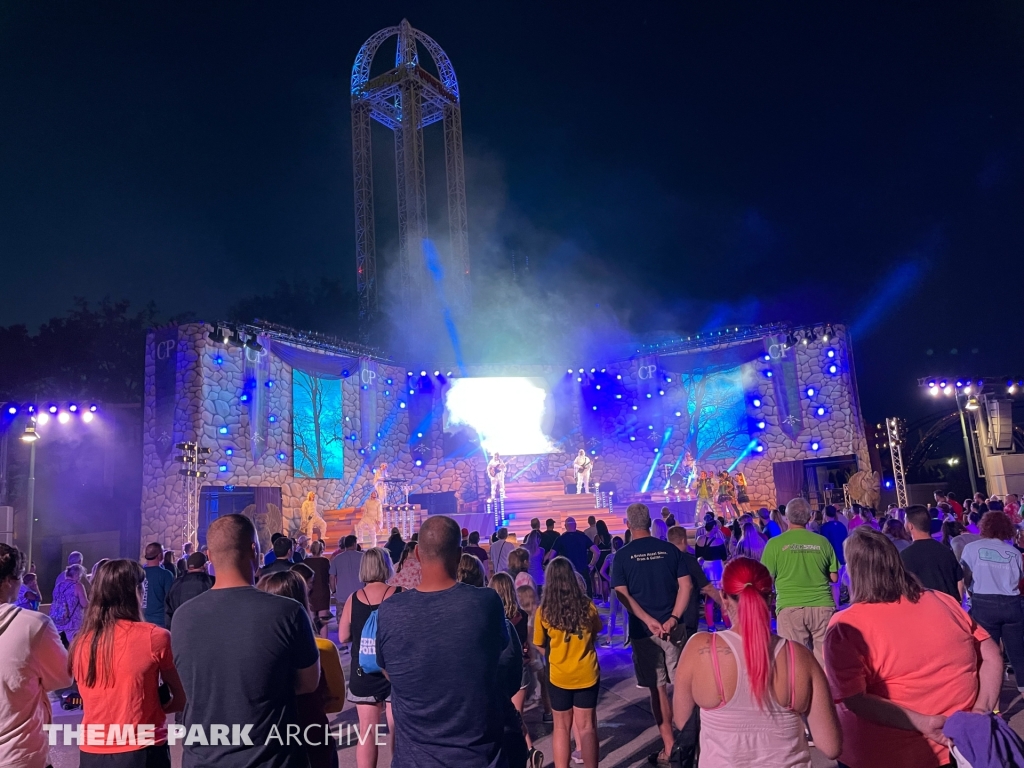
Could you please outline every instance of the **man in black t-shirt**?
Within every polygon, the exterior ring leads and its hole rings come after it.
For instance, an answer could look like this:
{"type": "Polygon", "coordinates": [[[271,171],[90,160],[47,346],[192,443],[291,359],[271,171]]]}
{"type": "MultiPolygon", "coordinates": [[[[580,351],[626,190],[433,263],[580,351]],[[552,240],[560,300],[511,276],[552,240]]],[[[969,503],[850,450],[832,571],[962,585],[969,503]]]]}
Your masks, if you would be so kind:
{"type": "Polygon", "coordinates": [[[674,526],[668,529],[668,541],[680,550],[680,556],[693,583],[689,601],[683,614],[683,625],[686,629],[687,638],[696,633],[698,628],[700,595],[712,600],[721,605],[722,600],[719,590],[709,582],[697,558],[689,548],[688,535],[687,530],[681,526],[674,526]]]}
{"type": "Polygon", "coordinates": [[[583,576],[588,588],[588,595],[592,595],[592,585],[589,572],[589,565],[591,558],[592,550],[595,546],[592,540],[585,533],[577,531],[576,520],[572,517],[567,517],[564,522],[565,532],[556,539],[551,549],[545,557],[545,563],[557,556],[566,557],[572,564],[577,572],[583,576]]]}
{"type": "Polygon", "coordinates": [[[653,714],[663,742],[663,751],[650,757],[658,764],[667,764],[673,743],[671,703],[666,688],[673,675],[679,659],[680,647],[671,640],[683,619],[683,614],[690,601],[694,586],[686,565],[675,546],[650,536],[651,520],[648,506],[635,502],[627,508],[627,524],[633,539],[616,553],[612,567],[612,586],[629,612],[629,635],[631,640],[634,667],[638,685],[649,689],[653,714]]]}
{"type": "Polygon", "coordinates": [[[559,537],[559,535],[555,529],[555,520],[548,518],[545,523],[546,529],[541,535],[540,545],[547,552],[549,552],[559,537]]]}
{"type": "MultiPolygon", "coordinates": [[[[254,589],[253,582],[258,563],[259,542],[252,522],[243,515],[233,514],[218,518],[208,527],[207,542],[217,578],[213,588],[185,602],[174,612],[171,636],[174,661],[187,696],[182,722],[188,730],[197,725],[213,745],[184,744],[182,768],[308,768],[309,763],[303,745],[287,735],[299,725],[295,695],[315,692],[319,682],[319,655],[307,609],[293,600],[254,589]],[[212,736],[223,736],[225,744],[212,736]],[[224,726],[229,733],[218,732],[224,726]]],[[[323,740],[324,732],[309,731],[310,740],[323,740]]]]}
{"type": "Polygon", "coordinates": [[[907,508],[905,526],[914,542],[900,553],[904,566],[919,579],[925,588],[945,592],[958,601],[962,601],[964,592],[963,570],[952,550],[933,538],[930,534],[931,515],[929,510],[921,505],[913,505],[907,508]]]}
{"type": "Polygon", "coordinates": [[[418,588],[394,595],[379,605],[376,644],[377,662],[390,678],[396,733],[392,768],[507,768],[508,762],[502,750],[505,706],[509,700],[498,679],[500,658],[510,641],[502,603],[495,591],[455,582],[461,553],[459,524],[447,516],[429,516],[420,529],[415,556],[421,564],[422,578],[418,588]]]}

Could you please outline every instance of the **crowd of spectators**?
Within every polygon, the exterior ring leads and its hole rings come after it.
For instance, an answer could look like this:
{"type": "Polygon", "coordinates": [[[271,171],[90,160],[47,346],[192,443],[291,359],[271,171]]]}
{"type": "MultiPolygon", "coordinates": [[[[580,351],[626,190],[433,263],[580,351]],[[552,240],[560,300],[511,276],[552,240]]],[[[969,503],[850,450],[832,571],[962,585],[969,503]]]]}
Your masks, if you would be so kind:
{"type": "Polygon", "coordinates": [[[893,765],[930,768],[952,764],[951,732],[964,748],[984,730],[1013,742],[995,711],[1005,669],[1024,675],[1024,622],[1018,498],[957,500],[937,492],[934,505],[876,511],[858,506],[814,511],[804,498],[725,520],[709,513],[690,531],[666,508],[655,518],[645,504],[630,504],[620,534],[592,516],[583,532],[574,519],[533,521],[522,544],[501,527],[487,546],[449,517],[431,516],[408,542],[394,529],[383,547],[363,548],[349,535],[329,554],[323,541],[275,535],[265,556],[250,518],[228,514],[210,524],[202,551],[167,552],[157,541],[146,545],[141,560],[103,559],[87,574],[81,553],[73,552],[53,587],[48,615],[39,611],[44,595],[16,547],[0,546],[0,766],[45,768],[51,690],[81,707],[84,730],[151,726],[147,743],[107,741],[80,744],[80,766],[169,767],[169,715],[188,732],[206,736],[185,741],[182,766],[334,767],[343,735],[331,728],[332,717],[350,703],[358,720],[355,759],[359,768],[388,764],[400,768],[444,767],[535,768],[547,764],[523,715],[533,698],[550,728],[553,765],[596,768],[600,761],[601,644],[629,647],[637,686],[646,689],[658,741],[650,765],[810,766],[812,746],[847,768],[893,765]],[[228,738],[232,728],[245,729],[246,739],[228,738]]]}

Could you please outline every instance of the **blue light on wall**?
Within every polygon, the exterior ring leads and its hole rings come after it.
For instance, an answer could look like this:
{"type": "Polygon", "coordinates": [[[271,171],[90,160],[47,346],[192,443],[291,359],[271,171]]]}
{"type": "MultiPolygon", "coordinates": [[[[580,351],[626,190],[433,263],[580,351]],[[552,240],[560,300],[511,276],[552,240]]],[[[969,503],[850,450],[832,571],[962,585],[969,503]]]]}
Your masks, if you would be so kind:
{"type": "Polygon", "coordinates": [[[215,364],[220,365],[224,364],[223,363],[223,357],[219,355],[217,355],[214,359],[215,364]]]}
{"type": "Polygon", "coordinates": [[[274,415],[270,415],[267,420],[271,423],[275,423],[277,419],[278,418],[274,415]]]}
{"type": "Polygon", "coordinates": [[[594,405],[593,407],[592,405],[592,410],[597,411],[598,409],[596,405],[594,405]]]}
{"type": "Polygon", "coordinates": [[[817,416],[821,417],[825,416],[827,412],[825,407],[821,406],[819,406],[816,410],[816,412],[817,416]]]}
{"type": "Polygon", "coordinates": [[[807,388],[806,393],[808,397],[812,397],[816,394],[816,390],[812,387],[808,387],[810,388],[807,388]]]}
{"type": "Polygon", "coordinates": [[[282,452],[281,452],[277,454],[277,458],[283,462],[286,458],[286,454],[282,452]]]}
{"type": "Polygon", "coordinates": [[[765,372],[765,376],[768,378],[772,378],[773,376],[773,372],[770,370],[766,370],[765,372]]]}
{"type": "Polygon", "coordinates": [[[406,408],[406,404],[405,402],[401,402],[400,401],[399,406],[401,409],[405,409],[406,408]]]}
{"type": "Polygon", "coordinates": [[[218,433],[223,435],[228,433],[228,428],[225,426],[221,426],[218,431],[220,432],[218,433]]]}
{"type": "Polygon", "coordinates": [[[772,360],[771,359],[770,355],[766,354],[763,355],[763,359],[765,362],[769,362],[772,360]]]}
{"type": "Polygon", "coordinates": [[[765,449],[763,445],[759,443],[755,446],[755,451],[758,453],[763,453],[765,449]]]}
{"type": "Polygon", "coordinates": [[[633,405],[631,409],[635,411],[638,410],[638,406],[637,405],[633,405]]]}
{"type": "Polygon", "coordinates": [[[232,448],[227,448],[224,453],[228,456],[232,456],[234,452],[232,448]]]}
{"type": "Polygon", "coordinates": [[[227,465],[223,464],[219,465],[219,471],[222,472],[226,472],[228,469],[227,465]]]}
{"type": "Polygon", "coordinates": [[[646,396],[649,399],[653,398],[651,393],[647,393],[646,396]]]}
{"type": "Polygon", "coordinates": [[[828,372],[833,375],[837,373],[838,369],[837,365],[833,364],[828,367],[828,372]]]}
{"type": "Polygon", "coordinates": [[[274,386],[274,381],[270,380],[264,383],[267,388],[273,388],[274,386]]]}
{"type": "Polygon", "coordinates": [[[835,358],[836,354],[835,350],[830,348],[827,352],[827,357],[831,359],[831,358],[835,358]]]}
{"type": "Polygon", "coordinates": [[[756,425],[758,429],[762,430],[766,428],[766,422],[764,421],[758,421],[756,425]]]}
{"type": "Polygon", "coordinates": [[[247,394],[242,394],[240,397],[240,401],[243,402],[247,402],[249,398],[247,394]]]}
{"type": "Polygon", "coordinates": [[[753,406],[756,407],[760,407],[761,405],[761,400],[758,398],[754,398],[752,401],[753,406]]]}
{"type": "Polygon", "coordinates": [[[811,450],[814,451],[818,451],[821,447],[819,442],[815,441],[813,441],[810,445],[811,450]]]}

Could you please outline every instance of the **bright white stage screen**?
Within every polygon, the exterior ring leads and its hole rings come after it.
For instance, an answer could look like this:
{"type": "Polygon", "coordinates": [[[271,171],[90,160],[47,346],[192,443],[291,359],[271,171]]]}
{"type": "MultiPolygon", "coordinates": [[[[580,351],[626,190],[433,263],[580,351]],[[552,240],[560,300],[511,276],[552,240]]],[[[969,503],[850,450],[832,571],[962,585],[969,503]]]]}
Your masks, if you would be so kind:
{"type": "Polygon", "coordinates": [[[452,381],[445,395],[444,427],[446,432],[453,432],[460,428],[470,428],[475,431],[483,448],[490,454],[496,452],[509,456],[553,453],[558,450],[549,434],[554,418],[554,406],[545,379],[528,377],[481,377],[477,378],[460,378],[452,381]]]}

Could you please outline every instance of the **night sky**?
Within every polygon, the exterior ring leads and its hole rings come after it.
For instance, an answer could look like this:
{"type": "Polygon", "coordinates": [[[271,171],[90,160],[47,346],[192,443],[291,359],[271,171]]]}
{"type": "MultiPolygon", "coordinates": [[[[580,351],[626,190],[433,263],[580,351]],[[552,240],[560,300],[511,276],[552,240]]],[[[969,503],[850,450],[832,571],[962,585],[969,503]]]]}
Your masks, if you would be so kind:
{"type": "MultiPolygon", "coordinates": [[[[915,380],[930,374],[1024,374],[1021,314],[1024,309],[1024,5],[1018,2],[932,3],[516,3],[221,2],[211,3],[7,2],[0,11],[0,325],[37,323],[68,310],[74,296],[155,301],[164,314],[191,311],[212,320],[240,298],[270,291],[279,279],[317,281],[323,276],[355,283],[348,75],[356,52],[367,36],[406,17],[445,48],[459,76],[466,147],[471,246],[477,271],[507,271],[514,250],[540,281],[571,282],[580,276],[634,331],[691,330],[773,320],[849,322],[853,330],[862,398],[869,418],[928,411],[915,380]]],[[[378,243],[389,240],[387,214],[379,202],[378,243]]]]}

